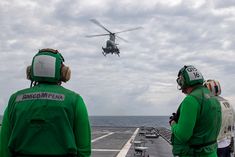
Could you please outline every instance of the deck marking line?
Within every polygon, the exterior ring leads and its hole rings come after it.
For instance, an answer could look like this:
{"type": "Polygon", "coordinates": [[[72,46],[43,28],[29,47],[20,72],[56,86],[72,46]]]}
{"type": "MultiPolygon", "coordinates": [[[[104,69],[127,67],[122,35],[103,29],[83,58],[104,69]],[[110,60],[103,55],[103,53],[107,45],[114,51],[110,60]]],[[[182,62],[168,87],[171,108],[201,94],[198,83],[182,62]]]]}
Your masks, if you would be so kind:
{"type": "Polygon", "coordinates": [[[99,151],[112,152],[119,152],[121,150],[119,149],[92,149],[92,151],[99,151]]]}
{"type": "Polygon", "coordinates": [[[106,137],[114,133],[115,132],[111,132],[107,134],[92,140],[91,142],[93,143],[94,142],[106,137]]]}
{"type": "Polygon", "coordinates": [[[139,128],[137,128],[131,137],[123,147],[116,157],[122,157],[126,156],[132,144],[131,143],[135,138],[135,137],[137,134],[139,130],[139,128]]]}

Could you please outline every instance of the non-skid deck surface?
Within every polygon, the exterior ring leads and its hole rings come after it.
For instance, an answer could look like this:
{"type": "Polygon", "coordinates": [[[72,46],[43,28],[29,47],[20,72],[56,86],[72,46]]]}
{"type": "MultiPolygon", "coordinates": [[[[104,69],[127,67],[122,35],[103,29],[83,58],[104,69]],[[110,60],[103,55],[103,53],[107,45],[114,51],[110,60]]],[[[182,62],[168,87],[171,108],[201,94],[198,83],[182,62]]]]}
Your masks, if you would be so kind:
{"type": "MultiPolygon", "coordinates": [[[[92,127],[92,157],[136,157],[133,155],[138,155],[135,150],[134,141],[144,141],[144,147],[146,147],[146,149],[145,156],[154,157],[172,157],[171,149],[171,145],[161,136],[157,138],[147,138],[146,139],[145,134],[138,134],[144,129],[129,127],[92,127]]],[[[161,128],[159,132],[159,133],[163,133],[169,130],[162,128],[161,128]]],[[[154,129],[158,130],[157,128],[154,129]]]]}

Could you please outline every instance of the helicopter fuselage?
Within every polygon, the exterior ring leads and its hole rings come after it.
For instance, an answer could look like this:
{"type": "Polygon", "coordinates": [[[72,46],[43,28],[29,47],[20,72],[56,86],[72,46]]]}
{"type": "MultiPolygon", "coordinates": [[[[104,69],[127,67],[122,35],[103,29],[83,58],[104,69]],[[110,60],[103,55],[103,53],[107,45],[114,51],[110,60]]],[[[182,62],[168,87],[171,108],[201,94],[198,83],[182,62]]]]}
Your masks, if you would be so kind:
{"type": "Polygon", "coordinates": [[[114,41],[110,40],[107,40],[106,43],[106,48],[113,49],[117,49],[117,45],[114,41]]]}
{"type": "Polygon", "coordinates": [[[102,46],[103,52],[103,53],[106,57],[106,54],[110,54],[109,53],[113,54],[117,54],[119,57],[119,53],[120,53],[116,43],[115,42],[111,40],[107,40],[106,42],[106,46],[104,49],[102,46]]]}

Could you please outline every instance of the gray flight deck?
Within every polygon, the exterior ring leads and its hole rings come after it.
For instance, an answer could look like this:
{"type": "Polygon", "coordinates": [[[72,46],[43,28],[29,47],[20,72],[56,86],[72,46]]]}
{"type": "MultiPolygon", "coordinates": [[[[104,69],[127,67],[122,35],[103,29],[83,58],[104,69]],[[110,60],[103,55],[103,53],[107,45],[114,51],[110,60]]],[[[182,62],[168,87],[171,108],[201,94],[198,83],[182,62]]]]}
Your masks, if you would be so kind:
{"type": "Polygon", "coordinates": [[[171,152],[170,137],[170,130],[161,127],[157,128],[143,127],[138,128],[132,127],[102,127],[92,127],[92,157],[173,157],[171,152]]]}

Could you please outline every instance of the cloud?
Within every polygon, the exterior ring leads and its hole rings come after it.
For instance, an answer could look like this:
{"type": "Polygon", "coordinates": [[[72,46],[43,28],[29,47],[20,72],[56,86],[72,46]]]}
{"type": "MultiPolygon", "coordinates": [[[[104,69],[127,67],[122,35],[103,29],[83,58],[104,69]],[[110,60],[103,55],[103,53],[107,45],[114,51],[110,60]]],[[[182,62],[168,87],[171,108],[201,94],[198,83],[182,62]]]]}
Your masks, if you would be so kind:
{"type": "Polygon", "coordinates": [[[26,66],[31,64],[31,59],[39,49],[49,47],[58,49],[64,56],[65,62],[72,70],[72,79],[63,86],[76,91],[82,95],[91,115],[168,115],[176,110],[184,96],[177,88],[175,79],[179,69],[186,64],[195,65],[203,74],[206,79],[219,79],[223,88],[223,96],[232,100],[235,87],[232,83],[235,77],[233,53],[235,40],[233,27],[235,23],[233,18],[235,13],[234,2],[230,0],[222,1],[207,1],[203,0],[195,1],[186,1],[182,0],[172,1],[157,1],[149,0],[137,2],[129,0],[112,1],[108,0],[87,1],[83,0],[76,1],[72,0],[36,1],[27,0],[23,2],[15,0],[1,0],[0,5],[1,30],[0,39],[0,48],[1,52],[0,65],[0,71],[3,75],[0,79],[1,89],[0,114],[2,114],[10,95],[16,91],[29,86],[30,82],[24,78],[26,66]],[[117,39],[118,46],[121,52],[121,57],[109,55],[105,57],[100,53],[108,37],[86,38],[85,35],[107,33],[104,29],[90,22],[92,18],[96,19],[109,30],[115,32],[140,26],[144,29],[117,34],[130,42],[127,43],[117,39]]]}

